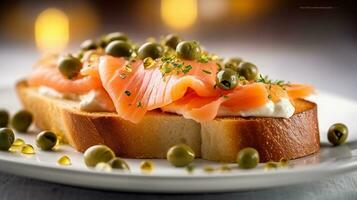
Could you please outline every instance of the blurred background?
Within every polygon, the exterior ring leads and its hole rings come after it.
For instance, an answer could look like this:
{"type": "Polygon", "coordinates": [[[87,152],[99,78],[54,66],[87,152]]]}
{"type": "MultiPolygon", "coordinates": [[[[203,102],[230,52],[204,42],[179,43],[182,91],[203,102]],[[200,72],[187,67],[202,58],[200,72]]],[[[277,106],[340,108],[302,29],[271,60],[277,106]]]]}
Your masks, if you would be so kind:
{"type": "Polygon", "coordinates": [[[184,38],[198,40],[207,49],[224,57],[236,56],[255,63],[264,74],[268,74],[273,78],[283,79],[300,82],[306,82],[316,85],[318,89],[335,93],[352,98],[357,99],[357,92],[355,92],[357,69],[356,63],[357,49],[357,10],[352,1],[326,0],[299,0],[295,1],[271,0],[140,0],[122,1],[76,0],[3,0],[0,4],[0,74],[4,75],[0,85],[13,85],[14,81],[23,76],[31,70],[31,66],[42,53],[51,52],[72,52],[79,48],[79,44],[86,39],[99,37],[108,32],[119,31],[127,33],[133,40],[139,43],[143,42],[149,37],[158,37],[171,33],[177,33],[184,38]]]}

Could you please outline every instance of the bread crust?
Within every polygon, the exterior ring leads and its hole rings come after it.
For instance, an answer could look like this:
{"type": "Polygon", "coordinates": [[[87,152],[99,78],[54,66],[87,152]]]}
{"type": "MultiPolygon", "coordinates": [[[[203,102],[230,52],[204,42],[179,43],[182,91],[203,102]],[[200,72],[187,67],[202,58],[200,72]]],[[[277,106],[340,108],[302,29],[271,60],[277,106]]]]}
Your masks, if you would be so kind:
{"type": "Polygon", "coordinates": [[[35,88],[28,87],[26,81],[19,81],[16,86],[18,95],[25,109],[33,113],[36,126],[45,130],[51,130],[64,137],[68,143],[81,153],[91,146],[98,144],[105,144],[112,148],[118,156],[129,158],[165,158],[167,150],[172,146],[179,143],[185,143],[192,147],[197,157],[209,160],[224,162],[234,162],[238,151],[243,148],[248,147],[256,148],[260,155],[261,162],[272,160],[277,161],[282,158],[293,159],[309,155],[318,151],[320,146],[318,122],[317,117],[317,107],[315,103],[302,100],[295,101],[296,112],[290,119],[253,117],[246,118],[240,117],[230,117],[218,118],[212,121],[201,124],[178,115],[164,113],[160,111],[149,111],[140,123],[134,124],[120,118],[114,113],[93,113],[83,112],[77,109],[78,103],[73,101],[52,98],[39,94],[35,88]]]}

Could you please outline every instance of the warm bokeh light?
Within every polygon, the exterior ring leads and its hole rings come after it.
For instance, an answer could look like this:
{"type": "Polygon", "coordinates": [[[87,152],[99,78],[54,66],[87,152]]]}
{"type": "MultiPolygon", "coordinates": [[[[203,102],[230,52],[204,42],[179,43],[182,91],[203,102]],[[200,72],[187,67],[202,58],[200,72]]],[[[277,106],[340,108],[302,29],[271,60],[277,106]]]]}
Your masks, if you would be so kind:
{"type": "Polygon", "coordinates": [[[264,0],[231,0],[230,8],[236,21],[242,21],[256,18],[257,17],[262,16],[263,14],[268,12],[274,8],[274,6],[277,2],[277,0],[272,0],[268,1],[264,0]]]}
{"type": "Polygon", "coordinates": [[[213,21],[221,19],[223,16],[227,14],[228,10],[228,1],[222,0],[199,0],[199,18],[204,20],[213,21]]]}
{"type": "Polygon", "coordinates": [[[59,52],[65,49],[68,43],[69,39],[69,20],[66,14],[62,11],[58,9],[52,8],[48,8],[39,14],[36,20],[35,25],[35,38],[37,46],[41,52],[46,53],[54,53],[59,52]]]}
{"type": "Polygon", "coordinates": [[[197,0],[161,0],[161,14],[162,18],[165,23],[165,24],[174,29],[183,30],[181,29],[186,29],[192,26],[195,22],[197,18],[197,0]]]}

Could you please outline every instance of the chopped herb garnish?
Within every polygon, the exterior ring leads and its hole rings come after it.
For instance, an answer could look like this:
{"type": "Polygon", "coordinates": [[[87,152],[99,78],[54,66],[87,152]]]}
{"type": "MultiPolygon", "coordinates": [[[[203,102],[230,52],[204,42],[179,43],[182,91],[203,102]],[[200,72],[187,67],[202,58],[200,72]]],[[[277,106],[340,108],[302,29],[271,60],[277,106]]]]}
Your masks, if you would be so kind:
{"type": "Polygon", "coordinates": [[[244,76],[240,76],[238,77],[240,81],[246,81],[246,78],[244,76]]]}
{"type": "Polygon", "coordinates": [[[218,72],[219,71],[223,70],[222,69],[222,67],[220,63],[216,62],[218,72]]]}
{"type": "Polygon", "coordinates": [[[184,64],[180,63],[175,62],[171,64],[176,68],[180,69],[183,65],[184,64]]]}
{"type": "Polygon", "coordinates": [[[261,74],[258,79],[257,78],[256,82],[260,82],[266,84],[274,85],[283,86],[281,87],[288,85],[290,84],[282,80],[275,80],[269,79],[269,77],[268,76],[264,76],[264,78],[261,74]]]}
{"type": "Polygon", "coordinates": [[[186,65],[182,70],[183,73],[185,74],[189,73],[189,72],[192,68],[192,66],[190,65],[186,65]]]}
{"type": "Polygon", "coordinates": [[[202,68],[202,72],[206,73],[207,74],[211,74],[213,73],[207,70],[203,69],[202,68]]]}
{"type": "Polygon", "coordinates": [[[120,73],[119,76],[121,79],[125,79],[127,76],[127,74],[124,74],[120,73]]]}
{"type": "Polygon", "coordinates": [[[167,55],[165,56],[164,56],[160,59],[164,62],[170,62],[175,60],[177,58],[173,55],[167,55]]]}
{"type": "Polygon", "coordinates": [[[187,172],[189,173],[193,173],[193,172],[195,169],[196,168],[192,165],[188,165],[186,168],[187,172]]]}
{"type": "Polygon", "coordinates": [[[203,56],[202,54],[198,60],[198,62],[205,63],[207,63],[210,59],[208,56],[203,54],[203,56]]]}
{"type": "MultiPolygon", "coordinates": [[[[261,74],[258,79],[255,81],[258,82],[270,85],[268,87],[269,92],[271,92],[272,86],[275,85],[279,86],[280,87],[284,90],[286,90],[286,86],[287,86],[291,83],[287,82],[286,82],[282,80],[275,80],[269,79],[269,77],[268,76],[264,76],[264,78],[261,74]]],[[[270,93],[268,96],[269,99],[272,99],[272,97],[270,93]]]]}
{"type": "Polygon", "coordinates": [[[125,65],[125,70],[128,72],[132,72],[132,68],[130,64],[126,64],[128,65],[125,65]]]}
{"type": "Polygon", "coordinates": [[[142,105],[141,101],[138,101],[137,103],[137,107],[142,107],[142,105]]]}
{"type": "Polygon", "coordinates": [[[132,95],[131,94],[131,92],[127,90],[126,89],[124,93],[128,96],[132,95]]]}

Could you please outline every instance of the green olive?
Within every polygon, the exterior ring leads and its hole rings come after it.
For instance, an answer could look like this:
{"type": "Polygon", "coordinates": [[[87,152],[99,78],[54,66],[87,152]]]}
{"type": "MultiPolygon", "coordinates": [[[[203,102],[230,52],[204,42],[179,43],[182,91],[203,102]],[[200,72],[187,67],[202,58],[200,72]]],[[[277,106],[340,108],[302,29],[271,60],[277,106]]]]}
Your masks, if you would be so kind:
{"type": "Polygon", "coordinates": [[[84,154],[84,161],[87,166],[92,167],[97,166],[95,165],[101,162],[108,162],[114,158],[115,157],[115,153],[108,147],[104,145],[94,145],[86,150],[84,154]]]}
{"type": "Polygon", "coordinates": [[[346,140],[348,136],[349,131],[348,130],[347,126],[341,123],[336,123],[331,126],[328,131],[328,139],[330,143],[336,146],[341,144],[345,143],[346,140]]]}
{"type": "Polygon", "coordinates": [[[242,59],[240,58],[232,58],[230,59],[226,62],[224,66],[226,67],[224,68],[229,68],[237,72],[238,72],[238,70],[239,66],[242,61],[242,59]]]}
{"type": "Polygon", "coordinates": [[[240,150],[237,156],[237,162],[240,168],[244,169],[248,169],[255,168],[259,162],[259,155],[258,151],[253,148],[245,148],[241,150],[240,150]]]}
{"type": "Polygon", "coordinates": [[[201,49],[199,45],[196,41],[183,41],[179,43],[176,48],[176,52],[179,58],[189,60],[194,60],[200,57],[201,53],[201,49]]]}
{"type": "Polygon", "coordinates": [[[178,44],[181,40],[180,39],[177,35],[171,34],[170,34],[166,36],[165,41],[165,45],[175,50],[178,44]]]}
{"type": "Polygon", "coordinates": [[[55,133],[48,131],[43,131],[37,135],[36,141],[36,145],[41,149],[47,151],[52,149],[57,143],[57,137],[55,133]]]}
{"type": "Polygon", "coordinates": [[[239,75],[243,76],[246,80],[251,81],[256,79],[258,75],[259,74],[258,69],[254,64],[247,62],[242,62],[239,66],[238,71],[239,75]]]}
{"type": "Polygon", "coordinates": [[[218,87],[224,90],[230,90],[235,88],[238,84],[238,74],[233,70],[228,68],[223,70],[222,70],[217,73],[216,79],[216,83],[218,87]]]}
{"type": "Polygon", "coordinates": [[[82,67],[82,65],[79,59],[71,55],[68,55],[61,57],[58,62],[59,70],[63,76],[64,76],[69,79],[71,79],[77,76],[79,73],[82,67]]]}
{"type": "Polygon", "coordinates": [[[167,153],[167,159],[173,166],[180,167],[184,167],[188,165],[194,160],[195,156],[195,154],[191,147],[185,144],[179,144],[170,148],[167,153]]]}
{"type": "Polygon", "coordinates": [[[10,116],[8,112],[9,111],[3,110],[5,109],[0,109],[0,128],[3,127],[7,127],[9,120],[10,116]]]}
{"type": "Polygon", "coordinates": [[[112,56],[117,57],[130,57],[133,51],[132,47],[128,42],[117,40],[119,41],[114,41],[108,44],[105,49],[105,53],[112,56]]]}
{"type": "Polygon", "coordinates": [[[11,121],[11,125],[16,131],[21,132],[27,132],[28,129],[32,123],[33,119],[33,118],[32,114],[28,111],[24,110],[20,110],[22,111],[18,111],[12,118],[11,121]]]}
{"type": "Polygon", "coordinates": [[[129,165],[125,162],[126,161],[120,158],[114,158],[107,163],[114,169],[130,170],[129,165]]]}
{"type": "Polygon", "coordinates": [[[95,41],[88,39],[90,40],[86,40],[83,42],[82,43],[80,46],[80,49],[84,51],[97,49],[98,46],[97,45],[95,41]]]}
{"type": "Polygon", "coordinates": [[[10,148],[14,141],[15,135],[14,137],[14,132],[9,128],[0,128],[0,150],[2,150],[6,151],[10,148]]]}
{"type": "Polygon", "coordinates": [[[143,60],[144,59],[148,57],[152,57],[150,58],[155,59],[161,57],[163,54],[163,49],[161,45],[157,43],[153,42],[146,42],[148,43],[144,43],[138,50],[138,57],[143,60]]]}

